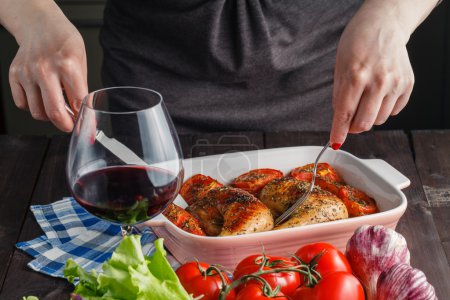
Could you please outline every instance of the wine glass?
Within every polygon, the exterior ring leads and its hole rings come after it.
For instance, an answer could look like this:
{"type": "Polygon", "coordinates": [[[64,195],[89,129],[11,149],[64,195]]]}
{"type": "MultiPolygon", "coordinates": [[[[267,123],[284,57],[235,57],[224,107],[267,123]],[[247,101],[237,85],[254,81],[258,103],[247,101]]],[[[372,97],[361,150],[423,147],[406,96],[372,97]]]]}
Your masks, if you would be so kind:
{"type": "Polygon", "coordinates": [[[123,235],[131,235],[133,225],[149,220],[163,211],[175,198],[181,185],[183,176],[182,155],[177,134],[160,94],[153,90],[135,87],[115,87],[95,91],[86,96],[80,109],[71,137],[66,168],[66,174],[71,192],[76,201],[90,213],[102,219],[121,225],[123,235]]]}

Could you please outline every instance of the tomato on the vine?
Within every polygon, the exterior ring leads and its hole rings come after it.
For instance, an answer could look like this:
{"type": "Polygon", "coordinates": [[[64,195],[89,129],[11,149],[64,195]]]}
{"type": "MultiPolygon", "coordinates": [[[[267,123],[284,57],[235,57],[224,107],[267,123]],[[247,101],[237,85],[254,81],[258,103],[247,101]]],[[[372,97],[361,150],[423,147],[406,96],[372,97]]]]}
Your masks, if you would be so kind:
{"type": "Polygon", "coordinates": [[[350,273],[344,272],[335,272],[322,277],[314,287],[309,287],[304,285],[297,289],[297,290],[293,297],[293,300],[331,300],[329,299],[338,300],[365,300],[364,290],[358,279],[350,273]]]}
{"type": "MultiPolygon", "coordinates": [[[[295,254],[303,262],[309,264],[318,264],[313,268],[323,277],[328,274],[341,271],[346,272],[352,274],[351,266],[343,253],[333,246],[331,244],[318,242],[306,245],[298,249],[295,254]],[[313,258],[316,261],[312,262],[313,258]]],[[[305,280],[305,275],[300,275],[301,280],[301,284],[303,284],[305,280]]],[[[293,262],[299,263],[296,258],[292,258],[293,262]]]]}
{"type": "MultiPolygon", "coordinates": [[[[176,273],[182,285],[189,294],[193,294],[194,298],[204,294],[202,300],[217,300],[223,286],[222,279],[223,278],[226,284],[232,283],[225,273],[222,272],[222,277],[221,277],[217,271],[208,269],[211,265],[201,262],[189,262],[179,267],[176,271],[176,273]]],[[[227,295],[226,300],[235,300],[235,291],[233,290],[227,295]]]]}
{"type": "Polygon", "coordinates": [[[276,300],[288,300],[288,298],[284,296],[283,292],[279,292],[273,297],[268,297],[264,295],[263,288],[261,284],[255,283],[249,283],[237,293],[236,298],[236,300],[271,300],[269,299],[276,300]]]}
{"type": "MultiPolygon", "coordinates": [[[[273,290],[278,284],[281,288],[281,291],[285,296],[292,296],[296,289],[300,284],[300,274],[294,271],[285,271],[287,272],[274,273],[259,275],[261,277],[266,280],[273,290]]],[[[262,262],[263,264],[264,255],[251,255],[242,260],[237,266],[234,272],[234,280],[237,280],[245,275],[248,275],[257,272],[261,267],[262,262]]],[[[262,269],[263,271],[281,268],[287,268],[296,266],[298,264],[286,257],[270,256],[264,256],[268,259],[262,269]]],[[[238,287],[238,291],[247,285],[256,283],[255,280],[250,280],[249,282],[238,287]]]]}

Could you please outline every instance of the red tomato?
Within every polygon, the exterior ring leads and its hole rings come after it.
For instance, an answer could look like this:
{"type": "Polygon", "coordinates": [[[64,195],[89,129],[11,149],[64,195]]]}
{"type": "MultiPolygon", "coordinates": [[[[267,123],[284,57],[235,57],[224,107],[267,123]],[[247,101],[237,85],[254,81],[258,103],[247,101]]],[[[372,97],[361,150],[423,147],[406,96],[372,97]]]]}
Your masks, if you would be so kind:
{"type": "Polygon", "coordinates": [[[360,216],[365,215],[376,213],[378,210],[377,206],[374,200],[368,196],[363,192],[352,187],[347,185],[346,185],[339,188],[338,196],[343,202],[346,206],[350,217],[360,216]]]}
{"type": "Polygon", "coordinates": [[[188,206],[192,204],[203,197],[210,190],[214,188],[223,186],[223,185],[211,177],[199,174],[193,176],[183,183],[180,189],[179,193],[188,204],[188,206]]]}
{"type": "MultiPolygon", "coordinates": [[[[316,261],[317,265],[314,269],[323,277],[329,274],[342,271],[343,272],[352,273],[351,267],[349,263],[344,254],[333,246],[327,243],[312,243],[314,244],[309,244],[298,249],[295,255],[301,259],[304,262],[309,264],[313,258],[322,253],[322,255],[316,261]]],[[[301,284],[303,284],[305,277],[304,275],[300,275],[301,284]]],[[[296,259],[292,257],[292,260],[298,263],[296,259]]]]}
{"type": "Polygon", "coordinates": [[[273,169],[255,169],[241,175],[234,179],[230,186],[242,189],[256,196],[257,196],[264,186],[274,179],[283,177],[283,172],[273,169]]]}
{"type": "MultiPolygon", "coordinates": [[[[281,288],[281,292],[287,296],[293,295],[296,289],[300,284],[300,277],[299,273],[290,271],[292,272],[286,272],[266,274],[259,276],[266,280],[273,290],[278,284],[281,288]]],[[[234,280],[237,280],[243,276],[257,272],[260,268],[260,264],[262,261],[262,255],[251,255],[241,261],[237,266],[233,274],[234,280]]],[[[270,256],[266,256],[269,260],[262,270],[291,267],[296,265],[296,263],[285,257],[270,256]]],[[[245,284],[238,287],[238,291],[246,286],[245,284]]],[[[255,280],[252,280],[247,283],[255,284],[255,280]]]]}
{"type": "MultiPolygon", "coordinates": [[[[340,177],[334,169],[327,163],[319,163],[317,167],[316,175],[316,179],[318,178],[329,182],[344,183],[340,177]]],[[[314,164],[308,164],[301,167],[296,168],[290,172],[290,176],[302,181],[311,181],[314,164]]]]}
{"type": "Polygon", "coordinates": [[[364,290],[358,279],[350,273],[344,272],[334,272],[323,277],[318,283],[318,284],[311,288],[305,285],[298,288],[292,299],[294,300],[365,300],[364,290]]]}
{"type": "Polygon", "coordinates": [[[262,290],[262,284],[251,283],[249,284],[248,284],[238,292],[236,296],[236,300],[265,300],[269,299],[278,300],[288,300],[288,298],[284,296],[283,292],[278,292],[276,296],[274,297],[269,297],[265,296],[262,290]]]}
{"type": "Polygon", "coordinates": [[[194,234],[204,236],[206,235],[200,225],[199,221],[192,215],[188,212],[182,208],[175,204],[171,203],[165,210],[163,213],[165,217],[175,225],[185,231],[194,234]]]}
{"type": "MultiPolygon", "coordinates": [[[[334,169],[327,163],[319,163],[317,169],[316,174],[315,185],[319,186],[323,189],[337,195],[340,187],[343,185],[343,181],[334,169]]],[[[312,178],[313,168],[314,164],[309,164],[304,166],[297,168],[291,171],[290,175],[295,178],[299,180],[304,181],[311,182],[312,178]]]]}
{"type": "MultiPolygon", "coordinates": [[[[176,273],[182,285],[189,294],[193,294],[194,298],[204,294],[202,300],[217,300],[223,285],[219,274],[213,271],[211,275],[204,276],[200,270],[198,266],[197,262],[188,262],[177,269],[176,273]]],[[[227,300],[235,300],[235,292],[233,289],[226,297],[227,300]]],[[[209,268],[210,265],[202,262],[199,262],[200,267],[205,271],[209,268]]],[[[225,273],[222,273],[227,285],[230,284],[230,280],[225,273]]]]}

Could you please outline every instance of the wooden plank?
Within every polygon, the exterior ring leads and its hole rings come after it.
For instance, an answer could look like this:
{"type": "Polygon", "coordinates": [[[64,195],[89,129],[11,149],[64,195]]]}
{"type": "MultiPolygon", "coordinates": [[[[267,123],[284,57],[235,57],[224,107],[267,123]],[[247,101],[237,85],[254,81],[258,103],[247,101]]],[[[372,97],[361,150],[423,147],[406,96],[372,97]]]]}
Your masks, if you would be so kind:
{"type": "MultiPolygon", "coordinates": [[[[420,179],[416,169],[408,139],[405,133],[401,131],[377,131],[358,135],[349,136],[342,149],[362,158],[381,158],[393,166],[411,180],[411,186],[403,190],[408,200],[408,208],[398,224],[397,231],[406,237],[411,255],[411,265],[422,270],[426,275],[431,284],[435,287],[438,299],[447,299],[450,294],[450,286],[448,282],[450,275],[450,269],[440,241],[437,229],[434,223],[432,215],[427,203],[420,179]]],[[[328,138],[328,134],[302,133],[282,134],[276,133],[274,134],[266,134],[266,147],[278,147],[300,145],[314,145],[323,144],[328,138]]]]}
{"type": "Polygon", "coordinates": [[[262,133],[254,132],[221,132],[217,133],[207,133],[194,135],[192,141],[192,146],[190,150],[190,157],[194,157],[218,154],[241,151],[248,151],[262,149],[264,148],[264,138],[262,133]]]}
{"type": "Polygon", "coordinates": [[[447,257],[448,262],[450,262],[450,175],[450,130],[443,130],[441,131],[416,131],[412,132],[413,142],[416,160],[416,164],[433,217],[437,229],[447,257]]]}
{"type": "Polygon", "coordinates": [[[1,197],[0,202],[0,291],[14,250],[14,246],[18,239],[25,216],[27,212],[32,193],[36,183],[48,143],[48,139],[44,137],[18,136],[14,137],[10,136],[0,136],[0,178],[0,193],[1,197]]]}
{"type": "MultiPolygon", "coordinates": [[[[34,295],[39,297],[39,299],[68,299],[73,287],[63,279],[56,279],[30,270],[26,265],[31,259],[28,255],[16,249],[13,255],[11,263],[4,284],[3,289],[0,295],[0,299],[17,299],[27,295],[34,295]]],[[[65,167],[67,150],[69,141],[68,136],[57,136],[52,139],[49,147],[41,173],[32,197],[32,204],[46,204],[56,201],[69,194],[66,184],[65,167]]],[[[44,233],[42,231],[36,222],[31,212],[28,212],[19,240],[24,241],[35,238],[44,233]]]]}
{"type": "Polygon", "coordinates": [[[300,146],[309,145],[322,146],[326,144],[329,138],[329,134],[324,132],[272,132],[265,134],[265,148],[272,148],[294,146],[300,146]]]}
{"type": "Polygon", "coordinates": [[[450,207],[450,130],[443,130],[441,131],[413,131],[412,134],[417,166],[427,198],[428,204],[432,207],[450,207]]]}

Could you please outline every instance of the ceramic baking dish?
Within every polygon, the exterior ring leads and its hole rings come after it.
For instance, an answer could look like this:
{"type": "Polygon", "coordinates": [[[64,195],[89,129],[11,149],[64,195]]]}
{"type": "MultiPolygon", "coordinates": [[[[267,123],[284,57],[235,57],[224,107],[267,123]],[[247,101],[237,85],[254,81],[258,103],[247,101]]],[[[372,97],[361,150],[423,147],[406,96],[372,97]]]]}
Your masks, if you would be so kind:
{"type": "MultiPolygon", "coordinates": [[[[383,160],[377,159],[360,159],[345,151],[334,151],[330,149],[323,154],[321,162],[327,162],[333,166],[348,184],[362,190],[375,199],[380,210],[377,214],[299,227],[236,236],[222,237],[207,237],[190,234],[178,228],[161,215],[146,223],[153,229],[157,236],[164,238],[164,244],[177,260],[182,263],[195,259],[211,263],[220,264],[227,268],[231,269],[242,259],[251,254],[260,253],[263,245],[267,255],[288,255],[304,244],[322,241],[331,243],[343,251],[348,240],[356,228],[364,224],[378,224],[394,229],[398,221],[406,209],[407,201],[401,190],[410,184],[409,179],[383,160]]],[[[184,180],[198,173],[208,175],[225,184],[237,176],[252,169],[261,168],[272,168],[280,170],[287,174],[294,168],[314,161],[321,148],[316,146],[302,146],[229,153],[184,160],[185,173],[184,180]]],[[[174,203],[186,208],[184,200],[179,195],[174,203]]]]}

